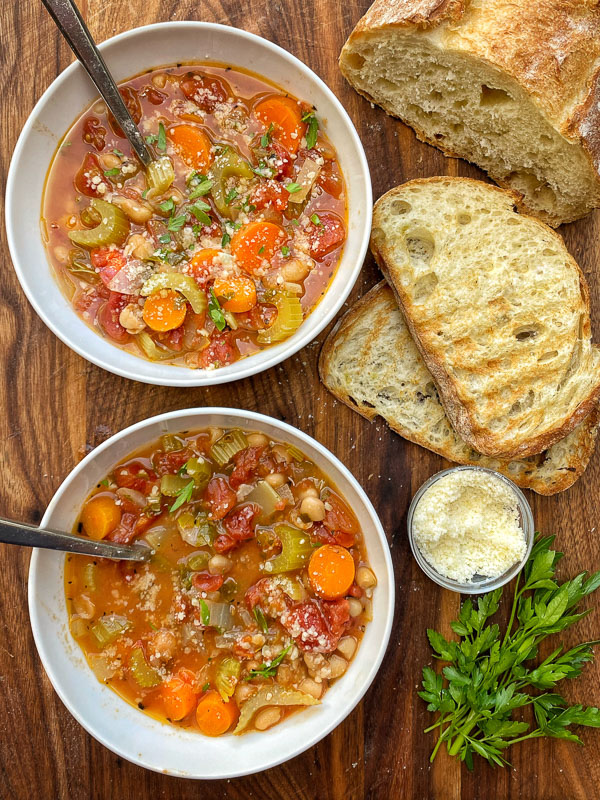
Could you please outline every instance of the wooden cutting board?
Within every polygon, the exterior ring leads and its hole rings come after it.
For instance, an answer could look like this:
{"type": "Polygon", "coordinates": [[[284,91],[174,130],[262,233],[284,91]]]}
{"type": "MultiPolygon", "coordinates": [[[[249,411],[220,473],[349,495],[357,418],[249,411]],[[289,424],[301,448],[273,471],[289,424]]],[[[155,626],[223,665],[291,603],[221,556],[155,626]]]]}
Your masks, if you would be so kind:
{"type": "MultiPolygon", "coordinates": [[[[389,648],[377,679],[361,705],[324,741],[287,764],[253,777],[201,784],[151,773],[121,760],[92,739],[67,712],[53,690],[39,662],[30,631],[26,599],[29,552],[3,546],[0,550],[0,799],[5,800],[97,800],[205,798],[209,800],[490,800],[494,798],[557,800],[598,797],[600,781],[600,732],[584,730],[585,751],[569,743],[539,740],[514,747],[510,754],[514,769],[495,770],[479,762],[472,774],[440,753],[433,767],[428,762],[433,736],[421,733],[431,719],[417,695],[422,665],[431,661],[424,628],[447,625],[459,608],[459,597],[436,587],[419,570],[410,553],[404,527],[411,495],[428,476],[449,465],[442,459],[399,438],[378,421],[371,424],[334,400],[318,382],[316,364],[323,337],[292,358],[258,377],[211,389],[179,389],[148,386],[118,378],[82,360],[52,336],[28,305],[11,268],[5,233],[2,229],[2,295],[0,301],[0,390],[3,402],[0,417],[0,514],[37,523],[61,480],[87,451],[121,428],[158,412],[200,405],[228,405],[265,412],[299,427],[329,447],[355,474],[376,506],[388,535],[396,573],[396,617],[389,648]]],[[[368,0],[213,0],[195,3],[188,0],[86,0],[79,7],[98,41],[141,24],[168,20],[199,19],[236,25],[263,36],[300,57],[328,83],[348,110],[364,143],[371,169],[375,197],[407,179],[444,174],[481,177],[478,171],[417,141],[412,132],[355,94],[338,73],[337,60],[343,41],[369,4],[368,0]]],[[[40,3],[30,0],[4,6],[0,53],[3,62],[1,170],[4,182],[15,141],[37,98],[73,58],[40,3]]],[[[538,529],[557,534],[559,548],[566,552],[561,575],[600,568],[598,533],[600,451],[593,459],[584,477],[568,492],[551,498],[531,497],[538,529]]],[[[598,340],[600,336],[600,212],[560,230],[589,280],[598,340]]],[[[600,663],[587,666],[583,676],[565,689],[568,699],[600,706],[600,663]]],[[[598,638],[600,614],[595,611],[565,636],[566,643],[598,638]]],[[[370,255],[350,299],[355,300],[380,278],[370,255]]]]}

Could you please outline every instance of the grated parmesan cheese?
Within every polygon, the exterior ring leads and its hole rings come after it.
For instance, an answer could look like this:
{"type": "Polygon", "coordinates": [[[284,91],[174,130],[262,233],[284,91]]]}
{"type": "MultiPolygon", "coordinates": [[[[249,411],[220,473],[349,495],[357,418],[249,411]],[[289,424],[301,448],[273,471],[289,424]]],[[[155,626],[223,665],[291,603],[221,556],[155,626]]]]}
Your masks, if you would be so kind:
{"type": "Polygon", "coordinates": [[[474,470],[450,472],[427,489],[416,506],[412,522],[415,541],[423,556],[438,573],[450,579],[464,583],[470,583],[476,575],[493,578],[501,575],[524,556],[526,549],[525,535],[520,525],[517,497],[511,487],[493,474],[474,470]]]}

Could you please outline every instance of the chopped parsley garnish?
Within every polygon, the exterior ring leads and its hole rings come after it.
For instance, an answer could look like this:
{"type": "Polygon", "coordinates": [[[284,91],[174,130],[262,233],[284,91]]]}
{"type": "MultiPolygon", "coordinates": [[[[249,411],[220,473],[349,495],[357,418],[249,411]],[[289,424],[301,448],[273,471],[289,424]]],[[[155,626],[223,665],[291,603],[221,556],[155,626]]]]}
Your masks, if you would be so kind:
{"type": "Polygon", "coordinates": [[[141,195],[143,199],[145,199],[149,190],[150,189],[145,189],[142,193],[141,195]]]}
{"type": "Polygon", "coordinates": [[[229,244],[231,240],[231,235],[227,232],[226,231],[223,235],[221,242],[221,247],[224,248],[229,244]]]}
{"type": "Polygon", "coordinates": [[[273,677],[276,673],[278,667],[293,645],[291,641],[286,648],[274,659],[267,665],[264,661],[259,668],[251,670],[245,680],[250,680],[257,677],[264,678],[273,677]]]}
{"type": "Polygon", "coordinates": [[[145,140],[147,144],[153,144],[157,142],[158,138],[156,135],[152,134],[145,136],[145,140]]]}
{"type": "Polygon", "coordinates": [[[167,142],[166,141],[166,131],[163,123],[161,121],[159,124],[159,130],[157,140],[157,149],[161,151],[165,151],[167,142]]]}
{"type": "Polygon", "coordinates": [[[237,198],[238,194],[237,190],[233,187],[227,194],[225,198],[225,201],[226,205],[230,205],[233,201],[233,200],[237,198]]]}
{"type": "Polygon", "coordinates": [[[175,217],[172,217],[169,219],[167,227],[169,231],[179,231],[184,225],[186,221],[186,216],[187,215],[183,214],[175,217]]]}
{"type": "Polygon", "coordinates": [[[316,213],[313,213],[310,218],[311,222],[315,225],[318,226],[322,225],[321,221],[319,217],[316,213]]]}
{"type": "Polygon", "coordinates": [[[289,255],[290,251],[289,247],[285,245],[281,247],[281,252],[284,257],[286,257],[289,255]]]}
{"type": "Polygon", "coordinates": [[[171,213],[175,207],[175,203],[173,199],[169,197],[169,199],[159,204],[159,209],[166,213],[171,213]]]}
{"type": "Polygon", "coordinates": [[[104,480],[100,481],[100,484],[106,487],[109,487],[110,484],[108,479],[102,479],[104,480]]]}
{"type": "Polygon", "coordinates": [[[204,225],[212,225],[212,219],[206,212],[211,210],[210,205],[203,201],[198,201],[198,202],[190,206],[188,210],[196,217],[196,219],[204,225]]]}
{"type": "Polygon", "coordinates": [[[317,140],[319,127],[319,123],[314,113],[315,112],[307,112],[302,117],[302,121],[308,124],[308,128],[306,134],[306,145],[308,149],[312,149],[315,145],[317,140]]]}
{"type": "Polygon", "coordinates": [[[226,319],[222,309],[214,293],[213,289],[211,289],[208,304],[209,314],[212,320],[219,331],[223,331],[226,326],[226,319]]]}
{"type": "Polygon", "coordinates": [[[204,599],[200,599],[200,604],[201,616],[202,622],[204,626],[210,626],[210,611],[208,606],[204,599]]]}
{"type": "Polygon", "coordinates": [[[266,149],[268,147],[273,129],[274,127],[272,122],[268,128],[266,132],[262,135],[260,141],[261,147],[266,149]]]}
{"type": "Polygon", "coordinates": [[[120,170],[118,167],[116,167],[104,171],[104,175],[110,177],[114,177],[119,175],[120,174],[120,170]]]}
{"type": "Polygon", "coordinates": [[[204,692],[209,690],[211,685],[210,682],[207,682],[202,686],[201,691],[204,692]]]}
{"type": "Polygon", "coordinates": [[[253,612],[254,616],[259,627],[265,635],[268,631],[268,624],[264,615],[262,611],[259,606],[255,606],[253,612]]]}
{"type": "Polygon", "coordinates": [[[263,254],[265,250],[265,246],[263,244],[258,251],[258,254],[261,255],[263,254]]]}
{"type": "Polygon", "coordinates": [[[182,506],[185,503],[190,501],[192,496],[195,484],[194,480],[190,480],[190,482],[185,486],[177,493],[175,502],[173,504],[170,509],[170,513],[172,513],[182,506]]]}
{"type": "Polygon", "coordinates": [[[205,179],[191,190],[189,197],[190,201],[196,199],[209,193],[213,185],[212,181],[205,179]]]}
{"type": "Polygon", "coordinates": [[[125,155],[119,149],[115,148],[112,151],[113,153],[119,157],[123,157],[125,155]]]}
{"type": "Polygon", "coordinates": [[[171,238],[170,234],[167,233],[162,235],[158,238],[159,243],[162,244],[167,244],[171,242],[171,238]]]}
{"type": "Polygon", "coordinates": [[[301,185],[297,183],[291,183],[287,184],[284,188],[291,194],[295,193],[301,190],[301,185]]]}

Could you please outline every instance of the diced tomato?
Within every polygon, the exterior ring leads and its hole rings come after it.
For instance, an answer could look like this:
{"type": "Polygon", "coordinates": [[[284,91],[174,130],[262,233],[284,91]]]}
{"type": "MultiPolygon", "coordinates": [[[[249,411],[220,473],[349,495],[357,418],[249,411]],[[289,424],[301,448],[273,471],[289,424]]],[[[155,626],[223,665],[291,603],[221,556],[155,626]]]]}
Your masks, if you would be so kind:
{"type": "Polygon", "coordinates": [[[342,220],[334,212],[318,212],[319,221],[316,225],[312,220],[306,230],[309,238],[310,246],[310,255],[315,259],[319,260],[343,244],[346,234],[342,220]]]}
{"type": "Polygon", "coordinates": [[[236,314],[236,319],[239,328],[246,330],[261,330],[267,328],[273,323],[277,313],[276,307],[272,305],[264,304],[259,303],[250,310],[246,312],[236,314]]]}
{"type": "Polygon", "coordinates": [[[132,461],[128,463],[120,466],[114,471],[114,477],[115,481],[119,487],[130,488],[139,491],[145,495],[149,495],[158,481],[158,477],[156,473],[144,463],[139,461],[132,461]]]}
{"type": "Polygon", "coordinates": [[[151,104],[156,105],[161,105],[167,97],[167,94],[161,92],[155,87],[150,85],[145,87],[142,93],[148,100],[151,104]]]}
{"type": "MultiPolygon", "coordinates": [[[[126,107],[134,121],[137,125],[139,123],[142,115],[142,108],[137,93],[132,87],[127,86],[119,88],[119,91],[126,107]]],[[[111,127],[116,135],[122,138],[126,137],[120,126],[117,122],[113,115],[109,111],[108,117],[111,127]]]]}
{"type": "Polygon", "coordinates": [[[260,210],[270,207],[278,211],[282,211],[287,208],[289,201],[289,193],[282,184],[274,180],[267,180],[260,183],[252,192],[249,202],[260,210]]]}
{"type": "Polygon", "coordinates": [[[105,146],[106,128],[102,126],[100,121],[97,117],[89,116],[83,124],[83,129],[82,137],[84,142],[91,145],[99,152],[103,150],[105,146]]]}
{"type": "Polygon", "coordinates": [[[121,520],[117,528],[109,534],[106,538],[111,541],[123,544],[127,544],[131,542],[138,536],[145,532],[150,525],[154,522],[154,518],[143,514],[128,512],[124,512],[121,517],[121,520]]]}
{"type": "Polygon", "coordinates": [[[102,303],[108,299],[110,292],[102,285],[94,286],[91,291],[77,291],[73,299],[74,308],[81,314],[88,312],[90,319],[94,320],[97,309],[102,303]]]}
{"type": "Polygon", "coordinates": [[[221,575],[213,575],[208,572],[199,572],[192,575],[192,583],[195,588],[201,591],[208,592],[218,591],[224,583],[224,577],[221,575]]]}
{"type": "Polygon", "coordinates": [[[280,586],[276,585],[271,577],[261,579],[247,590],[245,596],[245,601],[251,611],[258,605],[264,613],[273,618],[279,618],[287,609],[291,603],[290,599],[284,593],[280,586]]]}
{"type": "Polygon", "coordinates": [[[260,507],[257,504],[249,503],[233,511],[226,516],[223,521],[226,532],[219,535],[216,539],[213,546],[217,552],[222,553],[230,551],[243,541],[253,538],[255,531],[255,525],[254,521],[261,511],[260,507]]]}
{"type": "Polygon", "coordinates": [[[297,645],[303,652],[312,652],[329,653],[335,650],[340,639],[350,618],[348,601],[343,598],[333,601],[312,599],[294,605],[280,620],[297,645]]]}
{"type": "Polygon", "coordinates": [[[293,170],[293,161],[289,152],[280,143],[273,139],[269,145],[269,154],[267,158],[267,165],[273,172],[273,178],[291,177],[293,170]]]}
{"type": "Polygon", "coordinates": [[[74,184],[77,191],[89,197],[101,197],[97,187],[104,182],[104,175],[97,156],[94,153],[86,152],[81,166],[74,179],[74,184]],[[95,183],[92,179],[96,179],[95,183]]]}
{"type": "Polygon", "coordinates": [[[180,352],[183,348],[184,325],[183,324],[177,328],[169,330],[164,340],[168,347],[176,352],[180,352]]]}
{"type": "Polygon", "coordinates": [[[235,505],[237,501],[237,496],[234,490],[230,486],[226,479],[222,477],[213,477],[208,484],[203,497],[205,504],[208,506],[213,519],[222,519],[235,505]]]}
{"type": "Polygon", "coordinates": [[[218,104],[226,102],[230,94],[226,86],[225,82],[216,77],[205,75],[204,76],[193,73],[185,76],[180,83],[180,88],[187,99],[193,102],[205,111],[212,112],[218,104]]]}
{"type": "Polygon", "coordinates": [[[158,475],[162,475],[175,473],[191,458],[193,454],[192,450],[188,448],[169,452],[162,452],[153,456],[153,465],[158,475]]]}
{"type": "Polygon", "coordinates": [[[99,310],[97,318],[102,330],[115,341],[122,344],[126,343],[131,339],[130,335],[124,327],[120,324],[119,319],[120,313],[130,301],[129,295],[122,294],[111,291],[108,300],[103,304],[99,310]]]}
{"type": "Polygon", "coordinates": [[[127,259],[121,250],[104,247],[93,249],[90,253],[90,259],[93,267],[99,271],[99,275],[102,281],[105,285],[109,284],[120,269],[127,263],[127,259]]]}
{"type": "Polygon", "coordinates": [[[337,162],[328,160],[323,165],[317,179],[317,183],[323,190],[336,199],[340,197],[343,187],[343,180],[337,162]]]}
{"type": "Polygon", "coordinates": [[[360,529],[357,521],[352,512],[340,497],[334,493],[330,493],[327,497],[326,502],[326,511],[325,518],[323,522],[324,526],[331,531],[340,532],[351,535],[353,538],[358,534],[360,529]]]}
{"type": "Polygon", "coordinates": [[[237,490],[242,483],[251,483],[255,476],[255,472],[261,455],[264,450],[264,446],[251,446],[233,455],[233,459],[235,466],[230,476],[230,485],[237,490]]]}
{"type": "Polygon", "coordinates": [[[203,369],[213,364],[220,367],[225,366],[231,363],[235,360],[235,350],[230,338],[229,333],[222,333],[214,336],[207,348],[199,354],[199,364],[203,369]]]}
{"type": "Polygon", "coordinates": [[[364,594],[364,590],[355,583],[354,582],[348,591],[346,595],[357,598],[361,598],[364,594]]]}
{"type": "Polygon", "coordinates": [[[355,538],[353,534],[338,530],[330,530],[322,524],[316,524],[314,528],[310,532],[310,536],[313,541],[317,541],[326,544],[334,544],[349,548],[353,546],[355,542],[355,538]]]}

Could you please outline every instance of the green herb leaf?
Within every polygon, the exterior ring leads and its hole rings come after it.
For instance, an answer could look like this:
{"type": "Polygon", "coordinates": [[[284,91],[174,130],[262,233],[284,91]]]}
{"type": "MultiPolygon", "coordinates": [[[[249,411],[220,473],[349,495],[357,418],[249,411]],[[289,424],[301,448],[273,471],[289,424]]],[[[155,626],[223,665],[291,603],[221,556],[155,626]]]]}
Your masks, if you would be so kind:
{"type": "Polygon", "coordinates": [[[100,484],[106,487],[110,487],[110,483],[108,479],[106,478],[101,481],[100,480],[100,484]]]}
{"type": "Polygon", "coordinates": [[[157,142],[158,138],[158,136],[152,134],[145,136],[145,140],[147,144],[153,144],[157,142]]]}
{"type": "Polygon", "coordinates": [[[233,187],[227,194],[225,198],[225,201],[226,205],[230,205],[233,201],[233,200],[237,198],[238,194],[237,190],[233,187]]]}
{"type": "Polygon", "coordinates": [[[204,626],[209,626],[210,622],[210,611],[207,604],[204,599],[200,599],[201,620],[204,626]]]}
{"type": "Polygon", "coordinates": [[[220,332],[223,331],[226,326],[226,319],[218,300],[217,299],[212,288],[211,288],[208,302],[209,314],[215,325],[220,332]]]}
{"type": "Polygon", "coordinates": [[[169,199],[159,204],[159,209],[166,213],[171,213],[175,207],[175,203],[173,199],[169,197],[169,199]]]}
{"type": "Polygon", "coordinates": [[[322,225],[322,224],[319,217],[316,213],[313,213],[310,218],[311,222],[315,225],[318,226],[322,225]]]}
{"type": "Polygon", "coordinates": [[[308,124],[308,128],[306,134],[306,145],[309,150],[313,148],[317,142],[319,127],[319,123],[314,113],[315,112],[307,112],[302,117],[302,121],[308,124]]]}
{"type": "Polygon", "coordinates": [[[194,480],[190,480],[190,482],[185,486],[177,493],[175,501],[169,510],[172,513],[182,506],[185,503],[190,501],[193,493],[195,484],[194,480]]]}
{"type": "Polygon", "coordinates": [[[209,193],[213,185],[212,181],[205,179],[194,188],[192,190],[189,195],[189,200],[194,200],[209,193]]]}
{"type": "Polygon", "coordinates": [[[259,627],[265,635],[268,631],[268,624],[264,615],[264,614],[258,605],[254,607],[253,613],[257,623],[259,627]]]}
{"type": "Polygon", "coordinates": [[[209,690],[211,685],[210,682],[206,682],[202,687],[200,691],[205,692],[209,690]]]}
{"type": "Polygon", "coordinates": [[[301,185],[292,182],[284,186],[284,188],[291,194],[296,193],[302,189],[301,185]]]}
{"type": "Polygon", "coordinates": [[[285,245],[281,247],[281,252],[284,257],[286,257],[289,255],[290,251],[289,247],[286,245],[285,245]]]}
{"type": "Polygon", "coordinates": [[[166,135],[166,131],[163,123],[161,121],[159,124],[157,140],[157,149],[161,151],[165,151],[167,143],[166,135]]]}
{"type": "Polygon", "coordinates": [[[231,238],[230,234],[227,232],[225,232],[222,237],[221,243],[221,247],[224,248],[228,245],[230,244],[231,238]]]}
{"type": "Polygon", "coordinates": [[[125,155],[119,149],[115,148],[113,148],[112,152],[119,157],[123,157],[125,155]]]}
{"type": "Polygon", "coordinates": [[[186,221],[186,215],[182,213],[182,215],[171,217],[168,222],[167,227],[169,231],[173,231],[175,232],[181,229],[184,225],[186,221]]]}
{"type": "Polygon", "coordinates": [[[104,171],[104,175],[110,177],[114,177],[119,175],[120,173],[120,168],[116,167],[104,171]]]}
{"type": "Polygon", "coordinates": [[[212,219],[206,212],[211,210],[211,206],[203,201],[199,201],[193,205],[189,206],[188,211],[194,215],[198,221],[205,225],[212,225],[212,219]]]}
{"type": "Polygon", "coordinates": [[[281,663],[293,645],[291,641],[286,648],[274,659],[268,664],[264,662],[256,669],[251,670],[245,680],[250,680],[257,677],[264,678],[269,678],[275,675],[278,667],[281,663]]]}
{"type": "Polygon", "coordinates": [[[270,142],[272,132],[274,127],[272,122],[268,128],[266,132],[261,136],[260,143],[262,148],[266,149],[270,142]]]}
{"type": "Polygon", "coordinates": [[[158,238],[159,243],[163,244],[167,244],[171,242],[171,238],[170,234],[166,233],[167,234],[163,234],[160,236],[158,238]]]}

